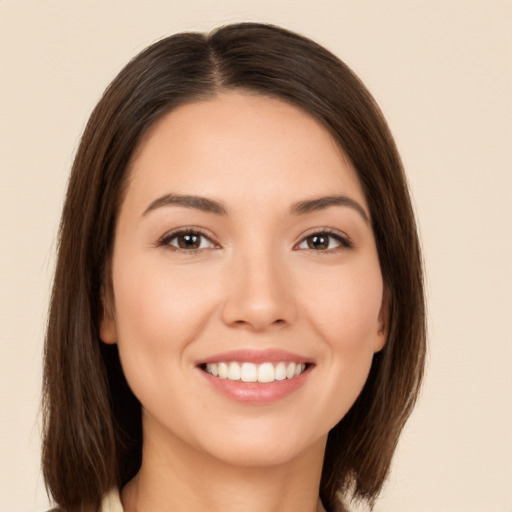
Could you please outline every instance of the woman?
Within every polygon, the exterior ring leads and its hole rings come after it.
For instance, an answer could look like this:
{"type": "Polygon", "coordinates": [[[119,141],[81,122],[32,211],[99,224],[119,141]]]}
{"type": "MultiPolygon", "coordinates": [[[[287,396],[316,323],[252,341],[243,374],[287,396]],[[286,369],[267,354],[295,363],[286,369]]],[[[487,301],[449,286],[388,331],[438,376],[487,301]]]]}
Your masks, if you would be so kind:
{"type": "Polygon", "coordinates": [[[48,489],[61,510],[187,511],[204,510],[345,510],[350,497],[373,504],[385,480],[398,437],[416,399],[424,365],[425,335],[421,259],[414,218],[400,159],[382,115],[365,87],[342,62],[312,41],[274,26],[238,23],[207,34],[179,34],[155,43],[130,62],[110,85],[91,116],[76,156],[62,217],[59,248],[45,352],[43,469],[48,489]]]}

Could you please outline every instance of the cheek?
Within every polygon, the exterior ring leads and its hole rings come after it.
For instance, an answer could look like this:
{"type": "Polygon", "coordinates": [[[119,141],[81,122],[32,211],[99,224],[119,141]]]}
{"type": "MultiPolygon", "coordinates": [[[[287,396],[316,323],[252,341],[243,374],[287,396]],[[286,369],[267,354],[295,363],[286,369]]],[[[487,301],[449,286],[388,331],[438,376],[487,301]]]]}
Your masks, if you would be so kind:
{"type": "Polygon", "coordinates": [[[325,276],[325,279],[316,279],[316,283],[321,283],[320,286],[309,286],[303,295],[307,300],[307,304],[304,309],[309,312],[311,322],[319,331],[333,349],[337,348],[365,352],[365,347],[369,345],[373,349],[373,344],[378,336],[381,327],[380,316],[382,303],[383,289],[382,280],[379,267],[375,265],[367,265],[357,269],[341,268],[336,275],[325,276]]]}
{"type": "Polygon", "coordinates": [[[188,272],[169,271],[169,266],[157,261],[137,265],[136,259],[125,266],[122,261],[117,262],[116,271],[113,277],[118,344],[122,365],[127,379],[137,395],[144,393],[144,389],[160,389],[173,384],[172,376],[180,374],[190,363],[186,356],[188,346],[204,328],[214,306],[215,284],[204,287],[204,277],[188,272]]]}
{"type": "Polygon", "coordinates": [[[309,325],[315,329],[315,334],[324,341],[322,377],[322,386],[325,392],[317,397],[318,416],[324,414],[327,429],[332,428],[348,411],[360,393],[368,377],[376,345],[381,336],[379,316],[382,302],[382,280],[378,268],[370,267],[364,272],[348,272],[344,275],[339,275],[337,279],[326,280],[321,290],[317,287],[315,293],[309,293],[308,304],[304,308],[309,316],[309,325]]]}
{"type": "Polygon", "coordinates": [[[215,284],[210,282],[206,287],[204,277],[199,274],[180,270],[175,270],[163,261],[156,259],[139,265],[135,262],[124,266],[120,263],[116,268],[120,269],[114,277],[115,303],[117,323],[120,340],[135,338],[140,342],[151,343],[163,342],[168,346],[172,340],[181,340],[185,342],[194,335],[194,330],[199,328],[206,317],[205,312],[210,308],[215,291],[215,284]]]}

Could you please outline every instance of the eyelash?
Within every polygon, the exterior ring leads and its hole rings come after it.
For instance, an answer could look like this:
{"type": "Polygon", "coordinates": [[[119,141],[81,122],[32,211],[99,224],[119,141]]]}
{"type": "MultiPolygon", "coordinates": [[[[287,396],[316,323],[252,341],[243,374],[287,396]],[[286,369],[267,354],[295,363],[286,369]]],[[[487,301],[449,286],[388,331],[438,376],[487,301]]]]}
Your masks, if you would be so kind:
{"type": "Polygon", "coordinates": [[[338,231],[331,228],[322,228],[322,229],[313,231],[309,233],[302,237],[300,241],[295,247],[302,244],[312,237],[319,237],[323,236],[330,239],[334,239],[339,245],[331,249],[319,250],[308,248],[309,250],[320,253],[325,253],[329,254],[334,252],[338,250],[348,249],[352,249],[354,246],[352,242],[348,236],[338,231]]]}
{"type": "MultiPolygon", "coordinates": [[[[215,241],[211,235],[208,235],[199,229],[190,227],[192,228],[181,228],[166,234],[156,243],[160,247],[168,247],[172,250],[189,254],[193,254],[207,249],[220,248],[219,244],[215,241]],[[188,249],[177,247],[171,244],[174,239],[178,239],[181,236],[188,236],[199,236],[209,241],[215,247],[201,248],[202,247],[188,249]]],[[[320,253],[329,254],[341,249],[352,249],[354,246],[349,237],[336,230],[329,228],[323,228],[305,235],[301,239],[294,247],[295,249],[302,244],[307,242],[307,240],[313,237],[321,237],[323,236],[336,241],[338,245],[332,249],[316,250],[309,247],[304,249],[320,253]]]]}
{"type": "Polygon", "coordinates": [[[178,247],[171,245],[171,241],[174,239],[178,239],[180,236],[195,235],[203,238],[209,241],[213,245],[217,248],[220,246],[216,243],[211,235],[208,235],[197,228],[180,228],[165,235],[158,241],[157,245],[163,247],[168,247],[175,251],[191,254],[205,250],[205,248],[198,248],[186,249],[178,247]]]}

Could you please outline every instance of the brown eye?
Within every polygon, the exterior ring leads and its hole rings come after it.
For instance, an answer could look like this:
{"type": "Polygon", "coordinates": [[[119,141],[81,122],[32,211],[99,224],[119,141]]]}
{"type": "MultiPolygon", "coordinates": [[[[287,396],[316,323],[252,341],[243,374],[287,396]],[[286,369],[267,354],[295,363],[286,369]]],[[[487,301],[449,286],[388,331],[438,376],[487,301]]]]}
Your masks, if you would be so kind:
{"type": "Polygon", "coordinates": [[[206,249],[217,247],[215,245],[208,237],[201,233],[192,231],[182,231],[171,234],[162,240],[161,245],[167,245],[179,250],[190,251],[206,249]]]}
{"type": "Polygon", "coordinates": [[[318,232],[307,236],[302,240],[298,246],[299,249],[307,249],[317,251],[330,251],[341,247],[346,248],[350,248],[351,244],[348,239],[344,238],[341,234],[326,232],[318,232]]]}
{"type": "Polygon", "coordinates": [[[307,237],[306,241],[309,249],[322,250],[329,249],[330,239],[329,235],[320,234],[322,235],[314,235],[307,237]]]}
{"type": "Polygon", "coordinates": [[[194,234],[184,234],[176,237],[177,246],[182,249],[198,249],[201,244],[201,239],[200,235],[194,234]]]}

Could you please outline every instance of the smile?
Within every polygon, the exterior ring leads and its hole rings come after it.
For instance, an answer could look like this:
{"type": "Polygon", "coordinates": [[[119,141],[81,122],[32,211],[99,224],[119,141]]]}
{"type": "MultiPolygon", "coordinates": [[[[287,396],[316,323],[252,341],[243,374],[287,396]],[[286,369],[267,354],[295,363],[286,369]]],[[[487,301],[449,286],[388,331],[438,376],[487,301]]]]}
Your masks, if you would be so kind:
{"type": "Polygon", "coordinates": [[[240,381],[250,383],[271,383],[275,381],[281,381],[297,377],[305,371],[307,366],[305,363],[285,362],[281,361],[276,363],[268,362],[257,364],[250,362],[245,362],[225,361],[227,362],[209,363],[204,365],[203,369],[209,374],[215,377],[232,381],[240,381]]]}

